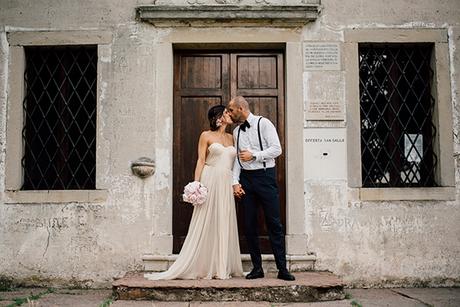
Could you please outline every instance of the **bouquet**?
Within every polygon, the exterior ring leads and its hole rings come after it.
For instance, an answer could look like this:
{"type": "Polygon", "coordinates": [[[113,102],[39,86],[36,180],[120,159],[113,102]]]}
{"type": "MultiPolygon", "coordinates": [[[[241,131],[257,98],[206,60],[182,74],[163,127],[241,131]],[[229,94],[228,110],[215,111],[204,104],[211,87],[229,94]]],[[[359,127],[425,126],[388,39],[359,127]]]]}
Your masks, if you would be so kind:
{"type": "Polygon", "coordinates": [[[184,192],[182,196],[183,197],[183,201],[190,203],[193,205],[200,205],[204,203],[206,199],[208,191],[207,188],[198,181],[194,181],[189,183],[184,187],[184,192]]]}

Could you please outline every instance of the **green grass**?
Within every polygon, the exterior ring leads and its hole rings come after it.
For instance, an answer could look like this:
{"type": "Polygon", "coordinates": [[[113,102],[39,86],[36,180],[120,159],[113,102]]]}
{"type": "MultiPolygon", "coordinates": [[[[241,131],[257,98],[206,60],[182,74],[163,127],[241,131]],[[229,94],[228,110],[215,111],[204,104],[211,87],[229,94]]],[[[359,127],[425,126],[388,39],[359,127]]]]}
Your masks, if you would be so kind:
{"type": "Polygon", "coordinates": [[[110,306],[113,302],[114,301],[110,298],[108,299],[107,299],[102,303],[98,306],[100,307],[106,307],[110,306]]]}
{"type": "Polygon", "coordinates": [[[38,293],[39,294],[32,294],[27,297],[24,297],[14,298],[11,300],[15,302],[6,306],[8,307],[13,307],[20,306],[31,301],[37,300],[41,298],[43,296],[54,292],[54,289],[50,288],[49,287],[46,291],[38,293]]]}
{"type": "Polygon", "coordinates": [[[351,302],[351,306],[356,307],[362,307],[362,305],[358,302],[354,300],[351,302]]]}

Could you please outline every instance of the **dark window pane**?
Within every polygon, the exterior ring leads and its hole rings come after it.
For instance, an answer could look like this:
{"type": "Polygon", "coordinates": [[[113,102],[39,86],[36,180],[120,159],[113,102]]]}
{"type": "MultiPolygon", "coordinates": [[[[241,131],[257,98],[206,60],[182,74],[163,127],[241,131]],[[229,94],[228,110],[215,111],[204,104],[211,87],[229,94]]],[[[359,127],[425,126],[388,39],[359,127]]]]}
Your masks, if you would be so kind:
{"type": "Polygon", "coordinates": [[[97,46],[48,46],[44,47],[25,47],[26,64],[25,77],[26,92],[23,104],[24,110],[24,126],[23,130],[24,152],[22,163],[24,174],[23,190],[50,189],[95,189],[95,155],[96,115],[97,46]]]}
{"type": "Polygon", "coordinates": [[[431,93],[433,74],[430,64],[433,44],[359,44],[361,137],[362,181],[363,187],[386,187],[437,186],[434,178],[437,161],[433,148],[436,132],[432,119],[435,101],[431,93]]]}

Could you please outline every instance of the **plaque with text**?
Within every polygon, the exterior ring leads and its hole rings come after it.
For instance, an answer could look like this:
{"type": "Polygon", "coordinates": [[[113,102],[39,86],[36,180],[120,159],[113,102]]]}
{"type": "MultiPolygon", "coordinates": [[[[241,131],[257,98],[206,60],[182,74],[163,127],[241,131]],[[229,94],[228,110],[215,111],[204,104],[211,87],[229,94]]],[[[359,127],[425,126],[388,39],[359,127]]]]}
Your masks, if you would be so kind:
{"type": "Polygon", "coordinates": [[[340,42],[304,42],[304,70],[308,71],[335,70],[341,70],[341,61],[340,42]]]}
{"type": "Polygon", "coordinates": [[[306,128],[304,131],[304,159],[305,163],[304,176],[305,179],[347,179],[347,161],[346,138],[346,128],[306,128]]]}
{"type": "Polygon", "coordinates": [[[307,101],[306,116],[306,120],[345,120],[345,115],[343,105],[340,101],[321,101],[310,100],[307,101]]]}

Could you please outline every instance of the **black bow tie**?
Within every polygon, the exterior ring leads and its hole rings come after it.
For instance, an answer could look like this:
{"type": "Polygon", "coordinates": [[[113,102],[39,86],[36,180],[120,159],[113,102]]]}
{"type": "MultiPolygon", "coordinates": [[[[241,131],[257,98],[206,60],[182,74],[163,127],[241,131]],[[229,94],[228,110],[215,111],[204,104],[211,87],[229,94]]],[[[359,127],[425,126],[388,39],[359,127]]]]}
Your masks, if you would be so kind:
{"type": "Polygon", "coordinates": [[[248,121],[246,119],[240,126],[240,128],[242,131],[246,131],[246,128],[250,128],[250,125],[248,121]]]}

